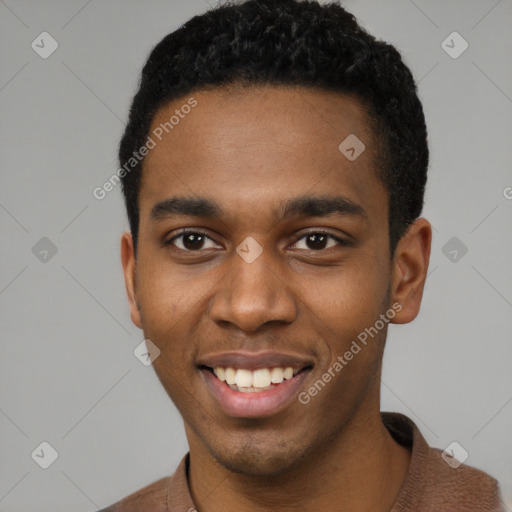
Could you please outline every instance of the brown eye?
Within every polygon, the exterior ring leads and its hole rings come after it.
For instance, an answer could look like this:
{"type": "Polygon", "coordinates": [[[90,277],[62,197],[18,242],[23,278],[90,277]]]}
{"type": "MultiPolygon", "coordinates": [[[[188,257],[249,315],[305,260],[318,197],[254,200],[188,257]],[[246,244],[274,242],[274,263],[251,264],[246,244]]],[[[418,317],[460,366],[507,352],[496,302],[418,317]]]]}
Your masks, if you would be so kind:
{"type": "Polygon", "coordinates": [[[209,241],[213,244],[213,240],[203,233],[198,231],[186,231],[188,232],[183,232],[167,241],[165,245],[172,245],[182,250],[190,252],[198,251],[202,249],[208,248],[212,248],[212,246],[208,247],[204,245],[209,241]]]}
{"type": "Polygon", "coordinates": [[[348,245],[345,241],[329,233],[321,232],[310,232],[300,238],[294,245],[296,246],[299,242],[304,241],[306,246],[307,247],[297,247],[297,248],[316,251],[320,251],[337,245],[348,245]]]}

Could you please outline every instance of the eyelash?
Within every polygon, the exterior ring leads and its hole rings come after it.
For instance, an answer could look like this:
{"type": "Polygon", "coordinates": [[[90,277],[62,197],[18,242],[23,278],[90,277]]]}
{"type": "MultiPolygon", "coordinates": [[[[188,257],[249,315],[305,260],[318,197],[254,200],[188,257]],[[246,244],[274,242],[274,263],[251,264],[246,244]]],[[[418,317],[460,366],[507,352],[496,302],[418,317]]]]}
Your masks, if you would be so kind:
{"type": "MultiPolygon", "coordinates": [[[[213,241],[206,233],[200,230],[192,228],[185,228],[176,235],[170,239],[165,241],[163,245],[170,246],[174,246],[176,249],[190,253],[201,252],[201,249],[194,251],[178,248],[172,243],[177,239],[191,233],[201,235],[213,241]]],[[[316,234],[325,235],[330,238],[336,241],[341,246],[348,246],[349,242],[330,233],[325,231],[318,230],[316,231],[311,231],[303,234],[294,241],[293,244],[297,244],[296,243],[309,235],[316,234]]],[[[333,247],[316,250],[311,249],[310,252],[321,252],[333,248],[333,247]]]]}

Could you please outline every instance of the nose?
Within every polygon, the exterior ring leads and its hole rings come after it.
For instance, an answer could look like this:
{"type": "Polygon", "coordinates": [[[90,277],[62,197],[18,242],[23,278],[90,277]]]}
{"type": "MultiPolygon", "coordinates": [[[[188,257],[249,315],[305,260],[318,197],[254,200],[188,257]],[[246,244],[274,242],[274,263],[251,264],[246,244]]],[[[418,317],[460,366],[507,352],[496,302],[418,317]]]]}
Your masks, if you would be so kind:
{"type": "Polygon", "coordinates": [[[241,330],[248,332],[258,331],[265,325],[269,323],[292,323],[297,315],[297,302],[294,298],[290,287],[286,280],[284,272],[279,270],[279,265],[272,261],[270,252],[264,250],[260,256],[249,264],[235,252],[231,260],[226,263],[226,271],[223,284],[213,299],[210,309],[211,318],[216,322],[222,324],[228,323],[236,326],[241,330]]]}

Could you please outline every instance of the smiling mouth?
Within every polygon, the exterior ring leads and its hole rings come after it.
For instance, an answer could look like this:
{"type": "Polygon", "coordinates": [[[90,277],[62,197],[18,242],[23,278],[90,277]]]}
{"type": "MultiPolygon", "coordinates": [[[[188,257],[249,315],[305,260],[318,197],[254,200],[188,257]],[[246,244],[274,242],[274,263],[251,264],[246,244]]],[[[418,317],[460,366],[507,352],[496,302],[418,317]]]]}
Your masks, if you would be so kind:
{"type": "Polygon", "coordinates": [[[217,377],[223,383],[232,390],[243,393],[258,393],[270,390],[280,386],[284,382],[292,379],[301,372],[311,369],[311,365],[302,368],[284,367],[269,367],[252,370],[241,368],[236,369],[231,367],[226,367],[218,366],[214,368],[203,365],[203,369],[207,370],[217,377]]]}

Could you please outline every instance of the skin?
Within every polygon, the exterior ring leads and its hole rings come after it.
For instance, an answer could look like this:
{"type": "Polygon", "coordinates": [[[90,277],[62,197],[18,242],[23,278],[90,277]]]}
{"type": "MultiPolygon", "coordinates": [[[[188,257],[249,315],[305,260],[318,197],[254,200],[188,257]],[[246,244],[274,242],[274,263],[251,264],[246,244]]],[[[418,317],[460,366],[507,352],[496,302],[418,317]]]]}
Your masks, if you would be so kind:
{"type": "MultiPolygon", "coordinates": [[[[146,156],[141,190],[139,238],[136,256],[130,233],[124,233],[121,242],[122,261],[132,321],[162,350],[153,365],[161,382],[183,417],[190,450],[189,486],[197,509],[202,512],[279,510],[284,511],[388,511],[393,505],[407,472],[411,453],[393,440],[380,419],[380,374],[387,329],[382,329],[317,396],[305,405],[294,399],[285,410],[270,417],[251,419],[229,417],[218,408],[196,365],[200,356],[232,350],[292,352],[312,358],[314,365],[301,390],[308,390],[349,347],[354,339],[397,302],[402,306],[392,323],[408,323],[418,315],[428,266],[432,226],[422,217],[412,224],[390,260],[387,194],[375,171],[378,156],[364,109],[356,99],[334,93],[279,86],[260,86],[247,89],[233,87],[193,93],[198,105],[146,156]],[[306,194],[320,196],[342,195],[363,208],[365,215],[294,216],[280,221],[275,212],[284,201],[306,194]],[[225,214],[216,219],[184,216],[154,220],[149,216],[154,204],[172,196],[208,197],[219,203],[225,214]],[[337,148],[350,133],[363,141],[367,149],[352,163],[337,148]],[[236,248],[250,235],[264,248],[262,254],[250,265],[236,253],[236,248]],[[207,234],[203,246],[184,246],[183,236],[170,245],[164,244],[188,226],[207,234]],[[309,232],[327,232],[348,242],[344,246],[331,239],[319,249],[304,237],[309,232]]],[[[188,98],[165,105],[155,116],[152,129],[168,119],[188,98]]]]}

